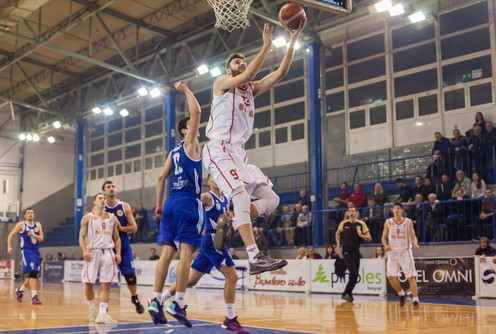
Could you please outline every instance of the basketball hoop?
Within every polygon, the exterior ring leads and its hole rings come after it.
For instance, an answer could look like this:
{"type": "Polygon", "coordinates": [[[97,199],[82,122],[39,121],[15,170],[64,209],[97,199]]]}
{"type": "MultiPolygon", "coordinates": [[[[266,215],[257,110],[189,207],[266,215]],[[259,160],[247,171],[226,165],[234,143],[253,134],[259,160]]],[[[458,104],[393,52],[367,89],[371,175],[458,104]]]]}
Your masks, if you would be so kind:
{"type": "Polygon", "coordinates": [[[207,0],[209,4],[214,10],[216,18],[216,22],[215,27],[224,29],[230,32],[235,29],[248,27],[250,25],[248,17],[248,12],[251,4],[254,0],[207,0]]]}

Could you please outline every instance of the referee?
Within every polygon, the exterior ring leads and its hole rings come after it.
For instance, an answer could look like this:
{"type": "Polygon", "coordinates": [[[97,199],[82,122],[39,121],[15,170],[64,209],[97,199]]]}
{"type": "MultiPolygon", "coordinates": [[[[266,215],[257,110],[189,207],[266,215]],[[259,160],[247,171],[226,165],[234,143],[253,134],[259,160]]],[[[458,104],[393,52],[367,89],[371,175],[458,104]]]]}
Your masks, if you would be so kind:
{"type": "Polygon", "coordinates": [[[357,210],[354,206],[348,209],[349,219],[341,222],[336,232],[336,252],[338,252],[342,243],[343,252],[342,252],[346,268],[349,272],[349,280],[341,297],[348,302],[352,302],[353,300],[352,292],[357,282],[361,256],[359,250],[362,239],[369,241],[371,241],[371,236],[368,228],[365,222],[357,219],[357,210]],[[341,235],[343,235],[343,239],[341,241],[341,235]]]}

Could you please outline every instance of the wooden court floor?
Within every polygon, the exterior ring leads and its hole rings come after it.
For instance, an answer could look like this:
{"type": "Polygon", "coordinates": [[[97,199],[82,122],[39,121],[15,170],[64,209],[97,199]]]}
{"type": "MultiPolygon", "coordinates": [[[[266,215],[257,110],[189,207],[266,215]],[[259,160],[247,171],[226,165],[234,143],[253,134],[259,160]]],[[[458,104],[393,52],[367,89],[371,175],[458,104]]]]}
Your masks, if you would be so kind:
{"type": "MultiPolygon", "coordinates": [[[[347,303],[341,300],[338,295],[291,293],[282,292],[240,291],[237,296],[236,306],[239,321],[253,333],[451,333],[496,333],[496,300],[481,300],[437,298],[421,298],[421,308],[413,312],[411,301],[403,308],[399,308],[397,298],[355,296],[355,303],[347,303]]],[[[171,320],[167,326],[154,326],[146,312],[142,315],[136,314],[126,286],[112,288],[109,314],[120,322],[117,326],[97,326],[87,321],[87,305],[84,299],[83,285],[78,283],[55,284],[43,283],[38,288],[43,305],[35,306],[30,304],[30,291],[26,293],[23,303],[18,303],[15,298],[14,290],[19,283],[0,279],[0,333],[18,334],[64,333],[71,334],[96,333],[100,334],[135,333],[175,333],[228,333],[219,326],[224,318],[224,304],[221,290],[199,289],[188,290],[186,297],[188,316],[195,323],[191,330],[171,320]]],[[[139,296],[144,301],[152,295],[152,287],[139,286],[139,296]]]]}

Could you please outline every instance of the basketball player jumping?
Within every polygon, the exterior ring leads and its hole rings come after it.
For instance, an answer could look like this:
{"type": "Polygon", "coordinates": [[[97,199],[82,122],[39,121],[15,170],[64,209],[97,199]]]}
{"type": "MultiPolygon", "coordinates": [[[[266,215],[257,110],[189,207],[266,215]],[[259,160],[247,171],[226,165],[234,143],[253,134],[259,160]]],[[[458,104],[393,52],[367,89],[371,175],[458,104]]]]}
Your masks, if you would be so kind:
{"type": "Polygon", "coordinates": [[[121,262],[118,267],[125,279],[129,290],[131,294],[131,301],[135,306],[136,312],[140,314],[144,313],[144,306],[140,303],[137,292],[137,280],[134,266],[133,253],[131,246],[129,233],[133,233],[137,232],[137,225],[130,206],[128,203],[117,199],[116,196],[115,186],[112,181],[107,181],[101,186],[106,199],[105,211],[115,215],[119,221],[118,229],[121,240],[121,262]]]}
{"type": "Polygon", "coordinates": [[[205,213],[200,197],[202,177],[201,149],[198,138],[199,134],[198,130],[200,121],[201,110],[197,100],[185,83],[180,81],[175,84],[175,88],[186,95],[190,116],[183,119],[178,123],[178,131],[184,139],[170,152],[160,173],[156,188],[156,213],[161,219],[157,243],[162,246],[161,255],[156,267],[154,289],[154,297],[149,306],[148,310],[155,324],[159,323],[164,324],[168,322],[163,312],[162,295],[163,288],[170,264],[175,253],[179,250],[179,262],[176,272],[176,293],[174,302],[167,308],[167,312],[186,327],[193,327],[187,318],[184,297],[187,286],[190,269],[196,247],[200,247],[201,237],[201,230],[205,213]],[[172,187],[171,196],[163,203],[163,197],[165,186],[165,182],[169,176],[172,187]]]}
{"type": "MultiPolygon", "coordinates": [[[[268,90],[279,82],[288,73],[293,57],[295,44],[303,28],[303,24],[295,31],[291,33],[291,38],[288,49],[278,69],[258,81],[252,81],[260,70],[272,43],[272,35],[273,29],[266,23],[263,32],[263,47],[248,67],[242,54],[234,54],[229,57],[226,64],[227,75],[217,78],[213,85],[213,98],[210,118],[206,130],[206,134],[209,139],[203,150],[203,163],[221,190],[233,204],[235,217],[233,222],[234,228],[239,231],[247,250],[250,264],[250,274],[255,274],[280,268],[288,263],[284,260],[276,260],[260,252],[255,242],[251,224],[251,219],[263,214],[270,212],[279,205],[279,197],[268,185],[266,176],[255,166],[249,169],[247,165],[247,155],[242,147],[250,137],[253,129],[255,109],[254,98],[268,90]],[[257,199],[250,205],[250,197],[257,199]]],[[[224,248],[227,235],[229,220],[225,215],[221,215],[218,222],[217,231],[215,239],[215,248],[220,251],[224,248]]]]}
{"type": "Polygon", "coordinates": [[[400,307],[405,306],[406,294],[402,288],[397,278],[401,275],[401,269],[408,280],[413,297],[413,310],[419,309],[419,302],[416,278],[416,272],[412,249],[412,244],[415,250],[419,250],[418,242],[412,220],[403,217],[403,207],[401,203],[396,203],[393,207],[393,211],[394,217],[386,220],[384,226],[382,237],[382,242],[387,253],[387,273],[388,279],[393,288],[397,291],[400,297],[400,307]]]}
{"type": "Polygon", "coordinates": [[[116,264],[119,264],[121,260],[121,241],[118,230],[119,222],[117,218],[112,214],[105,211],[105,194],[99,193],[94,196],[94,206],[92,212],[84,216],[81,221],[81,225],[79,237],[79,244],[82,251],[84,262],[82,274],[82,280],[85,285],[85,294],[89,307],[89,321],[94,321],[98,324],[115,324],[118,322],[109,316],[107,312],[110,292],[110,284],[118,282],[116,264]],[[100,288],[100,299],[99,312],[96,311],[94,289],[97,278],[99,278],[100,288]],[[113,250],[115,247],[115,254],[113,250]]]}
{"type": "Polygon", "coordinates": [[[39,243],[44,240],[44,236],[41,224],[42,223],[34,221],[34,211],[31,207],[24,210],[24,221],[17,223],[9,234],[7,240],[7,248],[9,256],[13,254],[12,239],[15,234],[19,233],[21,250],[23,263],[22,273],[28,277],[20,287],[16,289],[16,293],[18,302],[22,302],[23,294],[25,288],[30,288],[32,296],[31,304],[38,305],[42,304],[38,297],[37,288],[37,279],[40,268],[41,260],[39,249],[39,243]]]}

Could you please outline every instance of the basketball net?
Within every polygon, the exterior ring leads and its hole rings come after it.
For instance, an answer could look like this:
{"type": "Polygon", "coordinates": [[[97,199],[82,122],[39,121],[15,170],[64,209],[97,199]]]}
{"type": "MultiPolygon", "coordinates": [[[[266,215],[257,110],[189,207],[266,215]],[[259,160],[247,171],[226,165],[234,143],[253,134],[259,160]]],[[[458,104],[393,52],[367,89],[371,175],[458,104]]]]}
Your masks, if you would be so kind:
{"type": "Polygon", "coordinates": [[[248,17],[248,12],[251,4],[254,0],[207,0],[209,4],[214,10],[216,18],[216,22],[215,27],[224,29],[230,32],[235,29],[248,27],[250,25],[248,17]]]}

